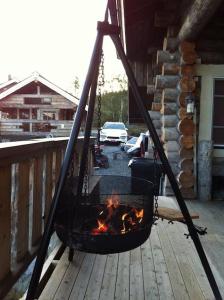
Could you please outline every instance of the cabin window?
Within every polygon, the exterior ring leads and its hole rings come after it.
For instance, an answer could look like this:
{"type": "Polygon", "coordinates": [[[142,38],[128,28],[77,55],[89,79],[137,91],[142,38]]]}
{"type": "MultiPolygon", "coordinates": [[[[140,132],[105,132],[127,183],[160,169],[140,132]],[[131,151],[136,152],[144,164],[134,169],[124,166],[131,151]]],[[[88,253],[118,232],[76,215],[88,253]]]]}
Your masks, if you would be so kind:
{"type": "Polygon", "coordinates": [[[24,104],[31,105],[47,105],[51,104],[52,100],[52,98],[50,97],[45,97],[41,98],[35,97],[28,97],[24,98],[24,104]]]}
{"type": "Polygon", "coordinates": [[[214,147],[217,148],[223,148],[224,146],[224,117],[223,119],[224,111],[224,79],[215,79],[214,82],[214,90],[213,119],[213,137],[214,147]]]}
{"type": "Polygon", "coordinates": [[[17,110],[12,108],[3,108],[1,109],[2,113],[2,118],[5,119],[17,119],[17,110]]]}
{"type": "Polygon", "coordinates": [[[36,105],[41,104],[41,98],[24,98],[24,104],[33,105],[38,104],[36,105]]]}
{"type": "Polygon", "coordinates": [[[19,119],[29,119],[30,117],[29,109],[20,109],[19,112],[19,119]]]}
{"type": "Polygon", "coordinates": [[[43,116],[43,120],[56,120],[56,112],[50,111],[43,111],[42,116],[43,116]]]}
{"type": "Polygon", "coordinates": [[[37,119],[37,109],[32,109],[32,119],[37,119]]]}

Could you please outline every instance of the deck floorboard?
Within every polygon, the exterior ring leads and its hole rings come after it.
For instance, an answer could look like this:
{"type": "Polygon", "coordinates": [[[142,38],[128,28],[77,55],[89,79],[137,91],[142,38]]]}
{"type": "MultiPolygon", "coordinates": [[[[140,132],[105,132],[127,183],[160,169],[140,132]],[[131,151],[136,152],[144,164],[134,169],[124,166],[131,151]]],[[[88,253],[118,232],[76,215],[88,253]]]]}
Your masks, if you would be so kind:
{"type": "MultiPolygon", "coordinates": [[[[210,300],[214,298],[199,258],[192,241],[184,236],[187,231],[186,226],[177,222],[171,225],[166,221],[159,220],[157,226],[153,226],[150,237],[146,242],[136,249],[119,254],[99,255],[75,252],[74,261],[70,263],[68,261],[68,251],[67,249],[58,263],[53,273],[39,299],[43,300],[47,299],[62,300],[84,300],[124,300],[128,299],[132,300],[163,299],[206,299],[210,300]]],[[[222,277],[212,262],[212,257],[208,257],[213,269],[222,294],[224,297],[224,282],[222,277]]],[[[214,239],[222,244],[223,240],[217,233],[214,239]]],[[[203,242],[206,244],[211,237],[203,242]]]]}

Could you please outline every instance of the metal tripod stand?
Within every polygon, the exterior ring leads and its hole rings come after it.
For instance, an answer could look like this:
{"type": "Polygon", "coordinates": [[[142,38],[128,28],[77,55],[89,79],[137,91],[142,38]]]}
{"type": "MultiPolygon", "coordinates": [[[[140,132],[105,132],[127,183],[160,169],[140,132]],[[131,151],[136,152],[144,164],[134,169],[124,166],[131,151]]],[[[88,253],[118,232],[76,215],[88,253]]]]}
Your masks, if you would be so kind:
{"type": "MultiPolygon", "coordinates": [[[[213,292],[216,299],[222,299],[221,295],[201,243],[199,239],[197,231],[193,223],[188,210],[181,193],[176,180],[162,146],[149,114],[141,97],[137,83],[124,51],[120,38],[119,26],[108,24],[105,17],[105,22],[98,22],[98,31],[92,56],[79,104],[75,117],[71,133],[66,150],[64,159],[59,178],[55,191],[48,219],[41,243],[29,287],[26,299],[31,300],[35,299],[36,294],[39,281],[51,235],[52,235],[55,215],[62,189],[65,183],[66,177],[77,140],[89,93],[90,92],[89,106],[86,123],[84,142],[79,175],[78,191],[82,190],[85,166],[85,149],[88,149],[95,100],[98,72],[102,48],[103,38],[106,34],[110,36],[114,44],[126,72],[129,82],[131,88],[137,104],[147,126],[154,144],[159,156],[166,174],[169,180],[184,218],[190,234],[195,246],[213,292]]],[[[73,256],[71,248],[70,256],[73,256]]],[[[109,13],[107,7],[106,15],[109,13]]]]}

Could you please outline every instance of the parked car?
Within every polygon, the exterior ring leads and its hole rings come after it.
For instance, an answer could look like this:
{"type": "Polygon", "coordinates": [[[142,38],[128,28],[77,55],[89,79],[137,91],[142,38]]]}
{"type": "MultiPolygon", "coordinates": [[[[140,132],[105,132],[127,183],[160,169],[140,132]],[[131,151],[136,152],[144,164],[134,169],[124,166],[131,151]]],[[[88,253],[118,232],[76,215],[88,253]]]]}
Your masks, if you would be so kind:
{"type": "Polygon", "coordinates": [[[127,141],[126,143],[122,143],[120,147],[122,151],[123,151],[127,152],[128,150],[129,149],[134,146],[138,138],[139,137],[133,137],[135,136],[131,137],[127,140],[127,141]]]}
{"type": "Polygon", "coordinates": [[[140,157],[146,151],[148,147],[148,138],[149,138],[148,134],[144,133],[140,133],[139,137],[137,139],[135,144],[127,150],[127,154],[130,156],[140,157]]]}
{"type": "Polygon", "coordinates": [[[127,131],[128,129],[126,128],[124,123],[120,122],[106,122],[103,126],[100,132],[100,142],[123,142],[123,143],[127,142],[127,138],[128,136],[127,131]]]}

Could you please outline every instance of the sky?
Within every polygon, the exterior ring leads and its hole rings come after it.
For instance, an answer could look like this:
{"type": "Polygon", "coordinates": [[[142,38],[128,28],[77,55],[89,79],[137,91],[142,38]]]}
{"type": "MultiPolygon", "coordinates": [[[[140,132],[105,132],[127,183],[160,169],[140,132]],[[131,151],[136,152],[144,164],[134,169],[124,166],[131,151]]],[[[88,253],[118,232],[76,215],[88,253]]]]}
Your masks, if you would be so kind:
{"type": "MultiPolygon", "coordinates": [[[[36,71],[51,81],[67,91],[74,93],[73,82],[76,76],[79,78],[80,85],[79,96],[81,92],[84,81],[88,68],[97,32],[97,21],[103,21],[106,4],[106,0],[1,0],[1,15],[0,20],[1,36],[0,59],[0,83],[7,81],[9,73],[14,78],[21,80],[29,76],[31,73],[36,71]]],[[[105,69],[106,81],[115,76],[124,73],[123,69],[119,60],[117,59],[114,47],[109,37],[104,37],[105,69]]]]}

